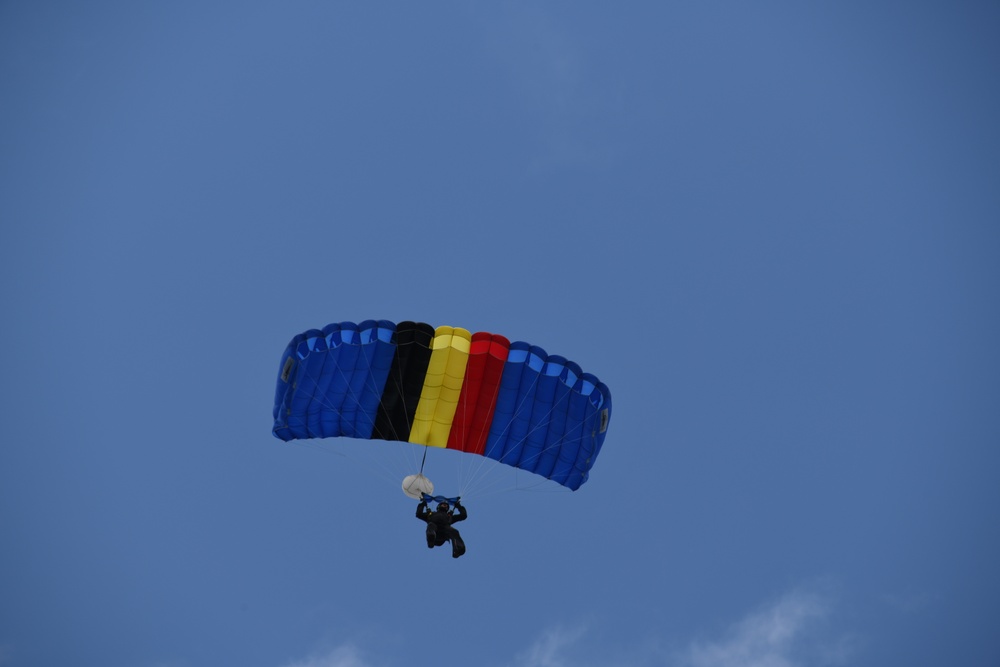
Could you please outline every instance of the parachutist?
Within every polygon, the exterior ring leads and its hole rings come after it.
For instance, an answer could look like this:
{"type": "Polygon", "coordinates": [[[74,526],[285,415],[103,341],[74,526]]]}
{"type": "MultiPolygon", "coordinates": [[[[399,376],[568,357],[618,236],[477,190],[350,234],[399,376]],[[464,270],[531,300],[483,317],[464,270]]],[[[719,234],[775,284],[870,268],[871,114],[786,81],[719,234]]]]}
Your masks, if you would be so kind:
{"type": "Polygon", "coordinates": [[[421,500],[417,507],[416,514],[417,518],[426,522],[426,538],[428,547],[442,546],[447,542],[451,541],[453,558],[457,558],[465,553],[466,548],[459,532],[452,524],[465,520],[468,513],[459,500],[455,502],[455,509],[459,514],[454,515],[447,502],[440,502],[434,512],[428,511],[426,500],[421,500]]]}

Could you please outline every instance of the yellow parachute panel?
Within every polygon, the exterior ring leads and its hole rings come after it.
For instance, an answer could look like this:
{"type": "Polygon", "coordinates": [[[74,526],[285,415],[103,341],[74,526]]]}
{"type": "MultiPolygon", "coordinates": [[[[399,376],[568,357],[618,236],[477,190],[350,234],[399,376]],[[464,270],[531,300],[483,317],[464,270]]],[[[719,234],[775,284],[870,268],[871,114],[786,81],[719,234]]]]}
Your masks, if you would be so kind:
{"type": "Polygon", "coordinates": [[[471,334],[467,329],[442,326],[436,329],[431,345],[432,352],[410,432],[409,443],[446,448],[464,380],[471,346],[471,334]]]}

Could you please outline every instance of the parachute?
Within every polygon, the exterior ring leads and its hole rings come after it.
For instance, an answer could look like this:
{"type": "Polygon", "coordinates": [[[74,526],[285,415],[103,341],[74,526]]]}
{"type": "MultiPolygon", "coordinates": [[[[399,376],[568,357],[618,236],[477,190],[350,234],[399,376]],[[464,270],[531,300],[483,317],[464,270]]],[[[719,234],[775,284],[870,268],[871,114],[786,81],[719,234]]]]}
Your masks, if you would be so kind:
{"type": "MultiPolygon", "coordinates": [[[[604,442],[611,415],[611,397],[607,386],[573,362],[525,342],[511,342],[501,335],[447,326],[433,327],[426,323],[367,320],[359,323],[340,322],[304,332],[291,339],[280,361],[273,412],[273,434],[282,440],[344,437],[406,442],[484,457],[538,475],[575,491],[586,481],[604,442]]],[[[422,473],[404,480],[404,492],[413,497],[434,492],[422,473]]]]}

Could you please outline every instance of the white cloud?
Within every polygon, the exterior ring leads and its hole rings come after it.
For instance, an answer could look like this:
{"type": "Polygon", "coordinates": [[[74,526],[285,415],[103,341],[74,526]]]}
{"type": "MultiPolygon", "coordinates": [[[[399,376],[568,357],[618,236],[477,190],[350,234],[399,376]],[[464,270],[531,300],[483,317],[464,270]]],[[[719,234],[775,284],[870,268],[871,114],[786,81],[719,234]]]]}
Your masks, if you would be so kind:
{"type": "MultiPolygon", "coordinates": [[[[734,623],[717,638],[692,641],[684,649],[666,654],[658,648],[658,641],[632,642],[629,647],[619,646],[616,651],[620,664],[665,667],[834,667],[848,663],[855,652],[855,642],[850,636],[832,634],[827,622],[834,608],[831,597],[815,590],[803,588],[791,592],[751,613],[734,623]]],[[[598,658],[587,644],[588,633],[585,627],[570,630],[559,628],[546,632],[526,651],[518,655],[511,667],[584,667],[594,665],[608,667],[607,658],[598,658]]]]}
{"type": "Polygon", "coordinates": [[[585,633],[585,628],[581,627],[569,630],[561,628],[549,630],[526,651],[518,655],[514,663],[515,667],[566,667],[579,663],[568,659],[565,655],[567,648],[577,644],[585,633]]]}
{"type": "Polygon", "coordinates": [[[282,667],[371,667],[371,663],[369,663],[362,658],[360,653],[354,646],[344,645],[324,654],[315,654],[304,659],[288,663],[282,667]]]}
{"type": "Polygon", "coordinates": [[[677,658],[678,667],[769,667],[830,666],[843,664],[851,654],[851,641],[845,637],[831,641],[821,636],[820,623],[830,612],[830,601],[820,594],[805,590],[796,590],[784,596],[776,602],[749,615],[731,627],[722,638],[712,641],[695,641],[677,658]]]}
{"type": "MultiPolygon", "coordinates": [[[[856,652],[856,643],[850,635],[832,634],[828,620],[833,610],[832,598],[815,590],[802,588],[792,591],[735,622],[717,638],[692,641],[683,649],[665,653],[661,647],[662,638],[649,638],[645,641],[629,641],[617,647],[598,646],[602,641],[592,636],[587,626],[556,627],[545,632],[529,647],[515,656],[507,667],[611,667],[612,663],[597,654],[607,654],[610,647],[619,665],[662,667],[835,667],[849,663],[856,652]]],[[[375,667],[354,645],[344,645],[325,653],[316,653],[304,659],[287,663],[281,667],[375,667]]]]}

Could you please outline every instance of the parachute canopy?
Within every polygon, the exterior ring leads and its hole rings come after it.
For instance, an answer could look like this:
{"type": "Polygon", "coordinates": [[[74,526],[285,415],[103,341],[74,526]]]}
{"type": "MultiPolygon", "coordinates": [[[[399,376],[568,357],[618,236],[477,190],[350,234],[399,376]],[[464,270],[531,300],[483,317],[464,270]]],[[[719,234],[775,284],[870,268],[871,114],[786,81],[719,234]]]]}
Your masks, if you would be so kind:
{"type": "Polygon", "coordinates": [[[292,338],[281,359],[275,397],[273,435],[283,440],[335,437],[408,441],[419,445],[451,449],[482,456],[545,477],[576,491],[586,480],[604,441],[611,414],[611,395],[606,385],[571,361],[524,342],[512,342],[500,335],[445,326],[434,328],[424,323],[368,320],[360,323],[343,322],[304,332],[292,338]]]}

